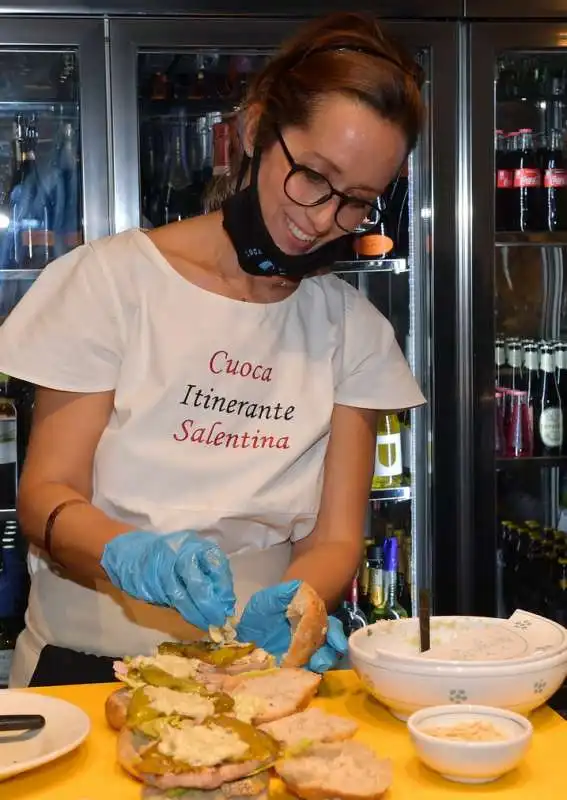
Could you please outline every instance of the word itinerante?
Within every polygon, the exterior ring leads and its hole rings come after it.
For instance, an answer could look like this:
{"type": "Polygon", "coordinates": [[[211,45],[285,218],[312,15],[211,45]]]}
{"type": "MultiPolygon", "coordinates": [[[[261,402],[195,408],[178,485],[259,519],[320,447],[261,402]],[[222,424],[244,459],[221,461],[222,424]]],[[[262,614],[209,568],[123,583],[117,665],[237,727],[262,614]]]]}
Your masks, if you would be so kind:
{"type": "MultiPolygon", "coordinates": [[[[188,418],[181,421],[179,428],[173,435],[175,442],[186,442],[208,446],[238,449],[273,449],[286,450],[290,449],[289,436],[280,436],[264,432],[259,429],[252,433],[247,431],[233,432],[225,430],[220,420],[209,423],[188,418]]],[[[212,386],[208,392],[195,384],[186,384],[184,396],[180,401],[181,405],[228,415],[234,415],[248,419],[291,422],[294,418],[296,410],[294,405],[285,406],[280,403],[262,403],[245,399],[226,397],[217,393],[212,386]]],[[[264,365],[230,358],[227,351],[217,351],[211,357],[208,364],[210,372],[217,375],[222,373],[255,382],[268,383],[272,381],[272,368],[264,365]]]]}

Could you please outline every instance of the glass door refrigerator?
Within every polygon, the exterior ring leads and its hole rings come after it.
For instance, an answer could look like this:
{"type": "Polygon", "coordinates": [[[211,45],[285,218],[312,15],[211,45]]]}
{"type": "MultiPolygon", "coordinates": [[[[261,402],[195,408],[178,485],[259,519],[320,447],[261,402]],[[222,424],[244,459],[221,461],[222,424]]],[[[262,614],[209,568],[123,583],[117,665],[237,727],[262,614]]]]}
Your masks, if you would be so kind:
{"type": "MultiPolygon", "coordinates": [[[[37,19],[2,19],[0,39],[0,324],[49,262],[90,238],[108,233],[108,180],[106,171],[107,155],[104,30],[103,21],[37,19]]],[[[27,579],[24,546],[19,534],[15,513],[18,479],[26,446],[33,402],[33,387],[11,377],[0,375],[0,685],[6,685],[15,639],[23,625],[23,616],[27,600],[27,579]]]]}
{"type": "Polygon", "coordinates": [[[463,351],[463,363],[470,355],[472,396],[470,410],[470,474],[477,478],[470,482],[472,511],[469,531],[462,530],[460,553],[461,576],[460,611],[505,617],[519,607],[567,623],[567,348],[567,50],[567,22],[471,23],[467,46],[470,56],[470,159],[472,224],[471,233],[472,271],[469,289],[472,308],[469,354],[463,351]]]}
{"type": "MultiPolygon", "coordinates": [[[[427,123],[418,150],[413,154],[400,177],[383,199],[389,235],[395,244],[387,255],[371,236],[362,238],[348,261],[333,266],[336,272],[367,294],[394,324],[396,335],[429,402],[427,407],[402,415],[390,415],[378,433],[376,473],[368,509],[367,553],[358,578],[359,602],[372,617],[384,600],[384,540],[398,544],[398,596],[406,614],[416,610],[418,588],[432,589],[437,608],[451,608],[455,588],[442,566],[454,543],[454,500],[445,491],[454,474],[453,447],[454,396],[452,391],[454,348],[452,329],[455,246],[454,209],[455,122],[457,33],[453,24],[401,22],[387,25],[410,46],[427,74],[424,95],[428,108],[427,123]],[[436,570],[437,554],[441,554],[441,568],[436,570]],[[441,426],[443,437],[435,432],[441,426]]],[[[200,18],[110,20],[110,42],[115,226],[117,231],[132,227],[151,227],[207,211],[207,187],[230,167],[237,129],[237,109],[244,96],[249,76],[262,65],[281,40],[293,31],[302,19],[200,18]]],[[[344,621],[357,624],[352,618],[354,594],[344,604],[344,621]]]]}

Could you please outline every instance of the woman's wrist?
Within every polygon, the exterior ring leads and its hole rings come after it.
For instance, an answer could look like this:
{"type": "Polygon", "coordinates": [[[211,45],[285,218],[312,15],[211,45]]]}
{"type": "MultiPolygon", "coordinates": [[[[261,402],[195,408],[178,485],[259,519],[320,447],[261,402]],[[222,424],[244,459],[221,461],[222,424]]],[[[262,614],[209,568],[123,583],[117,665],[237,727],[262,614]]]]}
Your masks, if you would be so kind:
{"type": "Polygon", "coordinates": [[[65,484],[46,483],[31,485],[23,483],[20,491],[18,513],[23,532],[32,545],[45,552],[49,548],[52,560],[72,575],[88,580],[106,578],[106,574],[99,564],[105,544],[116,536],[130,531],[132,527],[112,518],[95,506],[83,495],[65,484]],[[47,543],[45,539],[49,520],[52,515],[51,528],[47,543]],[[53,513],[60,507],[58,514],[53,513]]]}
{"type": "Polygon", "coordinates": [[[65,509],[74,505],[88,504],[87,499],[77,497],[65,500],[57,505],[50,514],[47,520],[44,533],[44,549],[51,560],[55,560],[53,554],[53,548],[55,545],[53,541],[53,531],[56,521],[60,515],[65,509]]]}

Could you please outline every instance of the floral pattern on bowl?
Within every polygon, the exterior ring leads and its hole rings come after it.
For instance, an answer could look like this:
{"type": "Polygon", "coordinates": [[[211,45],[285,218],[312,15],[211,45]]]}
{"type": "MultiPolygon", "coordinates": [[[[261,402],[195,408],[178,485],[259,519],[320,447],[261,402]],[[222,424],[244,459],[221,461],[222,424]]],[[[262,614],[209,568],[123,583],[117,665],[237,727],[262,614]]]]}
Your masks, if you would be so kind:
{"type": "Polygon", "coordinates": [[[461,704],[466,702],[468,698],[467,694],[464,690],[460,689],[454,689],[449,691],[449,702],[456,704],[461,704]]]}
{"type": "Polygon", "coordinates": [[[511,623],[513,627],[519,630],[526,631],[532,627],[532,621],[527,619],[521,619],[511,623]]]}

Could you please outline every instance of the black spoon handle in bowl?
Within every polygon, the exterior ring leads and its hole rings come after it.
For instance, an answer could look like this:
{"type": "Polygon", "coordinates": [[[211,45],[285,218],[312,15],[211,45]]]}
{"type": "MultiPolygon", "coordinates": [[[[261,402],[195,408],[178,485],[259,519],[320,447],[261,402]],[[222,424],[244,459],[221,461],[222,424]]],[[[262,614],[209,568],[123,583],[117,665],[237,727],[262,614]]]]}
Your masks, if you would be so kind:
{"type": "Polygon", "coordinates": [[[429,591],[422,589],[419,594],[419,621],[420,643],[420,652],[427,652],[430,648],[430,618],[431,614],[430,597],[429,591]]]}
{"type": "Polygon", "coordinates": [[[0,714],[0,732],[22,731],[31,730],[41,730],[45,725],[45,719],[42,715],[26,714],[16,714],[6,715],[0,714]]]}

